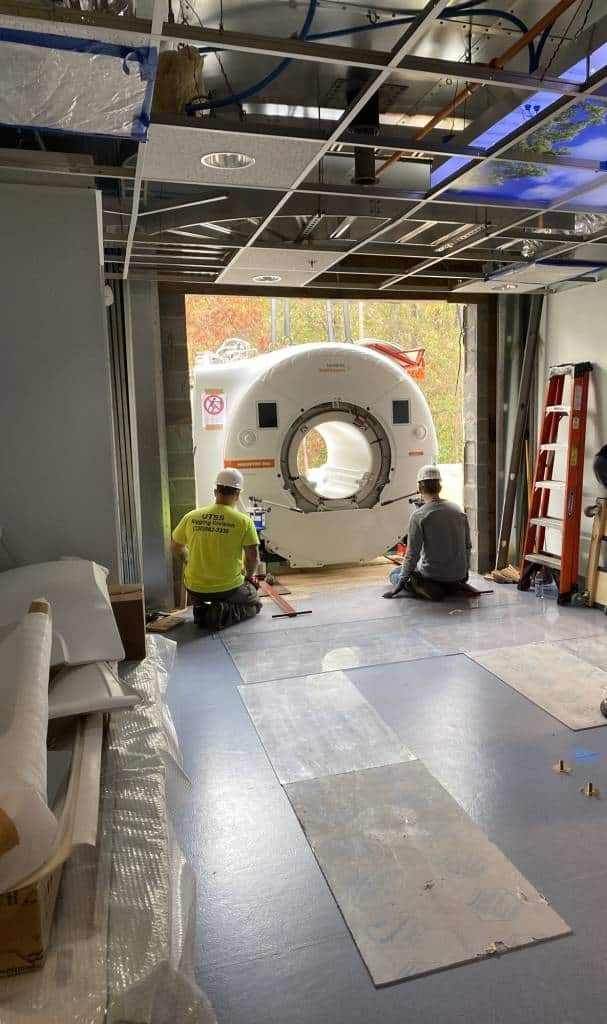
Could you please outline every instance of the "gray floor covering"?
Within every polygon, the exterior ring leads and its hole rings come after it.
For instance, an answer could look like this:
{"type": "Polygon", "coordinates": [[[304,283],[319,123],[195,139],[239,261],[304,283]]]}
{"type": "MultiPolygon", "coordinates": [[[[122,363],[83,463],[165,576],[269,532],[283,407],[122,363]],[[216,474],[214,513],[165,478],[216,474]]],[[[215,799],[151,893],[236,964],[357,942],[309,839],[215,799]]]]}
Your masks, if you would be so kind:
{"type": "Polygon", "coordinates": [[[343,672],[332,672],[298,679],[282,680],[240,687],[240,692],[278,778],[283,783],[352,771],[412,760],[414,756],[402,743],[343,672]]]}
{"type": "MultiPolygon", "coordinates": [[[[406,1020],[421,1024],[527,1024],[531,1021],[577,1024],[603,1020],[607,991],[604,951],[607,941],[607,875],[604,852],[607,835],[607,800],[584,800],[578,789],[589,778],[607,790],[607,729],[575,734],[463,655],[353,669],[348,676],[409,749],[415,752],[452,797],[574,929],[571,937],[381,989],[375,989],[238,693],[242,680],[219,636],[207,636],[188,623],[173,634],[179,642],[178,664],[168,694],[193,788],[176,809],[178,836],[198,876],[198,925],[197,978],[214,1002],[220,1024],[399,1024],[406,1020]],[[574,776],[556,776],[550,765],[561,756],[573,763],[574,776]]],[[[419,608],[413,601],[381,601],[381,588],[365,587],[342,598],[328,593],[308,600],[315,613],[288,623],[291,638],[303,628],[349,622],[424,620],[447,632],[464,611],[449,605],[419,608]]],[[[607,625],[600,612],[554,608],[568,633],[604,634],[607,625]]],[[[485,608],[513,606],[534,614],[535,598],[503,586],[482,600],[485,608]]],[[[224,634],[272,632],[286,623],[267,617],[265,608],[257,620],[224,634]]]]}
{"type": "Polygon", "coordinates": [[[379,985],[426,974],[570,933],[566,924],[418,760],[289,784],[286,791],[374,982],[379,985]]]}

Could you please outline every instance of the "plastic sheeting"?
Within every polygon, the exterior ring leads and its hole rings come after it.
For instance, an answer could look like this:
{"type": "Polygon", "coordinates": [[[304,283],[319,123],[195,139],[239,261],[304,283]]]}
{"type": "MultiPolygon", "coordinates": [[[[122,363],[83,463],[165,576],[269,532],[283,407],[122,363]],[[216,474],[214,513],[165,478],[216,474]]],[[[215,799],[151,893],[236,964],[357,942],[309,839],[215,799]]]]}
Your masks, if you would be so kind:
{"type": "Polygon", "coordinates": [[[56,130],[73,133],[127,138],[146,141],[157,62],[156,49],[145,46],[135,48],[81,38],[4,28],[0,28],[0,124],[56,130]]]}
{"type": "Polygon", "coordinates": [[[217,1024],[210,1002],[193,980],[195,879],[177,844],[168,815],[167,788],[182,779],[181,760],[171,717],[164,700],[168,678],[175,659],[176,644],[162,636],[148,637],[148,658],[134,667],[125,666],[123,678],[141,697],[137,708],[112,714],[104,753],[99,838],[96,849],[80,848],[66,865],[47,963],[42,971],[0,982],[1,1024],[27,1024],[44,1019],[45,1024],[167,1024],[217,1024]]]}

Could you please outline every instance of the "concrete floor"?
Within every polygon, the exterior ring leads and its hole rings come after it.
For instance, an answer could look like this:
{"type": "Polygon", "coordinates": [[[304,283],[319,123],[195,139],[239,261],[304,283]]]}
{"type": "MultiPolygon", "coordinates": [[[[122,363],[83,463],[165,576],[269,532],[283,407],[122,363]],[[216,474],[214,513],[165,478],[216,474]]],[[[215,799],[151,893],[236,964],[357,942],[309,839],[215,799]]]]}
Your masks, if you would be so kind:
{"type": "MultiPolygon", "coordinates": [[[[536,640],[604,635],[607,623],[599,611],[558,607],[504,586],[480,600],[429,606],[409,600],[383,601],[380,586],[361,586],[338,594],[322,593],[297,603],[314,613],[294,620],[272,619],[267,605],[258,619],[218,635],[205,635],[189,622],[173,635],[179,642],[178,661],[168,694],[192,788],[176,811],[178,838],[198,877],[197,979],[215,1005],[219,1024],[432,1024],[583,1024],[604,1019],[607,994],[607,728],[573,733],[460,652],[473,639],[475,648],[536,640]],[[375,989],[255,731],[238,692],[249,634],[257,678],[265,673],[258,655],[263,633],[272,649],[283,630],[291,675],[334,669],[335,651],[350,650],[347,675],[411,750],[573,928],[573,936],[383,989],[375,989]],[[434,649],[431,657],[399,661],[395,635],[405,644],[409,627],[434,649]],[[392,636],[389,664],[368,664],[378,636],[392,636]],[[588,777],[603,788],[606,800],[585,800],[578,791],[588,777]],[[574,778],[557,776],[550,767],[561,756],[575,765],[574,778]],[[575,756],[582,748],[599,755],[595,761],[575,756]],[[235,647],[234,661],[225,646],[235,647]]],[[[277,662],[270,658],[266,678],[273,678],[277,662]]]]}

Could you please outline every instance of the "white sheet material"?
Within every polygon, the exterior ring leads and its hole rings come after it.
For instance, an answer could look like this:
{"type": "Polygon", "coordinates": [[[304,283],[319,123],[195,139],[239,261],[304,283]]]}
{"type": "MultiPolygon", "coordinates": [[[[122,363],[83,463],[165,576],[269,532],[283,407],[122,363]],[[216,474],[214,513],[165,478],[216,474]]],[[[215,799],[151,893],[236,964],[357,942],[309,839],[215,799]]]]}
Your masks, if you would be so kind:
{"type": "Polygon", "coordinates": [[[124,659],[124,651],[111,606],[107,586],[107,570],[93,562],[80,559],[65,559],[54,562],[39,563],[0,573],[0,627],[17,620],[26,613],[30,603],[41,592],[45,594],[53,609],[53,643],[51,664],[81,664],[98,661],[118,661],[124,659]]]}
{"type": "Polygon", "coordinates": [[[131,707],[138,703],[139,697],[133,692],[128,692],[108,664],[98,662],[87,665],[63,668],[54,679],[49,694],[49,719],[116,710],[131,707]]]}
{"type": "Polygon", "coordinates": [[[49,854],[57,833],[57,821],[47,805],[47,760],[46,743],[48,712],[48,688],[52,630],[50,614],[40,610],[25,615],[21,622],[0,642],[0,809],[3,815],[4,852],[0,853],[0,892],[10,889],[40,866],[49,854]]]}

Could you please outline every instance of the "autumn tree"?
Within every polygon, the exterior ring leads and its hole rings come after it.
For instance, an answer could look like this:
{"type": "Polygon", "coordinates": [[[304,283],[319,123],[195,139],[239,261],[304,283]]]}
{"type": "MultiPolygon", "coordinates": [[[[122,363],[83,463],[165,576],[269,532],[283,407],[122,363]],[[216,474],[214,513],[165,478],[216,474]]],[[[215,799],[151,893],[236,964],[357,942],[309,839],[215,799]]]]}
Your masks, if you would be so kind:
{"type": "Polygon", "coordinates": [[[268,351],[272,343],[272,322],[275,347],[333,340],[340,343],[357,342],[373,338],[394,343],[404,349],[424,348],[426,352],[425,379],[419,382],[436,424],[440,463],[461,463],[463,458],[462,371],[462,338],[457,305],[439,302],[332,301],[311,299],[275,299],[258,297],[210,296],[188,295],[186,299],[187,334],[191,365],[199,353],[207,351],[215,352],[228,337],[240,337],[260,352],[268,351]]]}

